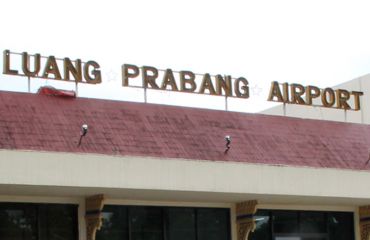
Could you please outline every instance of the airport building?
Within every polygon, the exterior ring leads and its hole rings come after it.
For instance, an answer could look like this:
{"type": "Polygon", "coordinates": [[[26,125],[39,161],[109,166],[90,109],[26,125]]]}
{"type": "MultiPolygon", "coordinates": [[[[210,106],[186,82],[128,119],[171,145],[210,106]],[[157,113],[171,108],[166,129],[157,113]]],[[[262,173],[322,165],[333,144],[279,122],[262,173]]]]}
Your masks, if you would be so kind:
{"type": "Polygon", "coordinates": [[[369,161],[370,125],[221,111],[118,101],[78,98],[67,92],[47,89],[37,94],[0,91],[0,240],[222,240],[368,240],[370,228],[370,165],[369,161]]]}

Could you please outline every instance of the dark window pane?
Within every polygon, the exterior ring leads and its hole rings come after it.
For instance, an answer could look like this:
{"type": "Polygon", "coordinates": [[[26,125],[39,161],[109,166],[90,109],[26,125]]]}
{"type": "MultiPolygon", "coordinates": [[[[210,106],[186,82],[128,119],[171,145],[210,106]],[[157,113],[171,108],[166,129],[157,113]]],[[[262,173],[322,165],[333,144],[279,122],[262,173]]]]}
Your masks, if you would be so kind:
{"type": "Polygon", "coordinates": [[[72,205],[60,204],[38,204],[39,214],[39,219],[40,227],[39,225],[40,235],[41,239],[50,240],[73,240],[78,238],[77,221],[77,206],[72,205]]]}
{"type": "Polygon", "coordinates": [[[127,207],[121,206],[105,205],[103,211],[103,220],[101,229],[97,231],[96,236],[97,240],[128,240],[128,224],[127,207]]]}
{"type": "Polygon", "coordinates": [[[216,208],[216,209],[176,207],[155,207],[133,206],[110,206],[106,205],[103,210],[103,225],[101,230],[97,231],[97,240],[127,240],[125,239],[135,240],[206,240],[210,239],[215,240],[230,240],[230,232],[229,228],[230,223],[229,210],[216,208]]]}
{"type": "Polygon", "coordinates": [[[229,240],[229,211],[224,209],[197,209],[197,220],[198,236],[198,240],[210,240],[208,239],[217,240],[229,240]]]}
{"type": "Polygon", "coordinates": [[[302,240],[301,237],[291,236],[278,236],[273,239],[275,240],[302,240]]]}
{"type": "Polygon", "coordinates": [[[285,239],[316,240],[354,240],[353,213],[339,212],[300,211],[266,210],[258,210],[254,217],[256,221],[256,227],[255,232],[250,234],[249,240],[279,240],[285,239]],[[271,217],[269,220],[269,214],[271,217]]]}
{"type": "Polygon", "coordinates": [[[330,240],[353,240],[354,238],[353,214],[352,213],[340,212],[331,212],[333,213],[328,213],[328,220],[327,218],[329,231],[330,240]]]}
{"type": "Polygon", "coordinates": [[[297,233],[299,229],[298,226],[298,212],[294,211],[273,211],[273,221],[274,232],[277,233],[297,233]]]}
{"type": "Polygon", "coordinates": [[[271,240],[270,222],[270,218],[269,211],[263,210],[258,210],[254,217],[256,224],[256,228],[250,235],[249,239],[252,240],[271,240]]]}
{"type": "Polygon", "coordinates": [[[17,204],[0,204],[0,240],[37,240],[37,210],[35,206],[31,205],[17,204]]]}
{"type": "Polygon", "coordinates": [[[161,208],[157,207],[130,207],[129,211],[130,219],[130,226],[131,240],[163,240],[162,228],[163,230],[162,219],[161,208]]]}
{"type": "Polygon", "coordinates": [[[325,213],[321,212],[300,212],[300,232],[303,233],[324,233],[327,231],[325,213]]]}
{"type": "Polygon", "coordinates": [[[3,240],[75,240],[78,238],[77,221],[77,206],[66,204],[42,204],[20,203],[0,203],[0,239],[3,240]]]}
{"type": "Polygon", "coordinates": [[[192,208],[169,208],[165,210],[166,224],[166,231],[168,240],[196,240],[195,217],[195,210],[192,208]]]}

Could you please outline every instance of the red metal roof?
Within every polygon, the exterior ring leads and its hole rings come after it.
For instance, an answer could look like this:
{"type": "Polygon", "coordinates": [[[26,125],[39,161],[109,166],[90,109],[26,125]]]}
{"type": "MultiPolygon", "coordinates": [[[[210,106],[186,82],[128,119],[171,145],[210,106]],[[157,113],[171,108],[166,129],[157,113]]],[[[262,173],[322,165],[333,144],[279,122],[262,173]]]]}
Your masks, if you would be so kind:
{"type": "Polygon", "coordinates": [[[71,90],[67,90],[57,89],[51,86],[45,86],[39,88],[37,94],[43,95],[54,96],[70,98],[75,98],[76,96],[76,92],[71,90]]]}
{"type": "Polygon", "coordinates": [[[321,168],[370,169],[370,164],[366,165],[369,156],[370,142],[370,126],[366,125],[262,115],[158,105],[82,98],[63,98],[24,93],[0,92],[0,149],[13,149],[43,151],[97,153],[111,155],[148,156],[164,158],[176,158],[219,161],[304,166],[321,168]],[[82,140],[81,146],[78,146],[81,125],[85,123],[89,125],[88,133],[82,140]],[[230,150],[225,154],[225,135],[230,135],[232,139],[230,150]]]}

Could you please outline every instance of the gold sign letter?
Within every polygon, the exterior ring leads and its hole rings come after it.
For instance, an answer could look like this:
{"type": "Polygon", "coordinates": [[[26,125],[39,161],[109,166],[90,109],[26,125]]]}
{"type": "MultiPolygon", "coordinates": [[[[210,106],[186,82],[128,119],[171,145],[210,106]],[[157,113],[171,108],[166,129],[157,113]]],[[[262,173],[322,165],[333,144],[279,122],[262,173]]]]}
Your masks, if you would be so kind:
{"type": "Polygon", "coordinates": [[[75,62],[75,67],[72,62],[69,58],[65,58],[64,61],[64,76],[65,80],[70,80],[70,73],[72,74],[76,82],[82,82],[82,75],[81,64],[81,60],[79,59],[78,58],[75,62]]]}
{"type": "Polygon", "coordinates": [[[292,103],[301,104],[305,104],[305,102],[303,98],[301,97],[305,92],[305,87],[299,84],[291,84],[291,101],[292,103]]]}
{"type": "Polygon", "coordinates": [[[231,78],[231,76],[225,76],[225,80],[221,75],[216,75],[216,91],[217,95],[222,95],[222,89],[224,90],[225,94],[225,96],[232,96],[231,78]]]}
{"type": "Polygon", "coordinates": [[[348,101],[350,97],[350,93],[346,90],[338,89],[336,90],[337,104],[337,108],[346,109],[351,109],[351,108],[347,102],[348,101]]]}
{"type": "Polygon", "coordinates": [[[249,98],[249,90],[248,83],[247,79],[243,78],[244,77],[239,77],[239,78],[235,80],[234,85],[234,91],[237,97],[240,98],[249,98]],[[242,83],[242,86],[239,85],[242,83]]]}
{"type": "Polygon", "coordinates": [[[207,74],[204,74],[203,78],[199,92],[200,93],[204,94],[206,88],[207,89],[208,89],[211,95],[216,95],[215,90],[212,83],[211,79],[210,74],[206,73],[207,74]]]}
{"type": "Polygon", "coordinates": [[[18,71],[16,70],[11,70],[10,67],[10,51],[8,50],[4,50],[3,55],[3,74],[7,74],[16,75],[18,74],[18,71]]]}
{"type": "Polygon", "coordinates": [[[84,76],[87,82],[88,83],[92,84],[96,84],[101,83],[102,79],[101,76],[101,72],[99,69],[100,67],[98,63],[94,61],[88,61],[84,66],[84,76]],[[91,72],[92,76],[90,76],[90,74],[89,67],[92,66],[93,68],[93,70],[91,72]]]}
{"type": "Polygon", "coordinates": [[[360,96],[364,95],[363,94],[363,92],[351,91],[353,92],[351,92],[354,97],[354,101],[355,107],[354,109],[355,111],[360,110],[360,96]]]}
{"type": "Polygon", "coordinates": [[[181,71],[180,74],[180,79],[181,91],[186,92],[194,92],[196,88],[195,77],[194,73],[190,71],[181,71]],[[191,87],[189,88],[186,87],[186,84],[190,84],[191,87]]]}
{"type": "Polygon", "coordinates": [[[34,71],[31,71],[30,68],[30,57],[27,52],[23,52],[22,55],[22,70],[26,76],[31,77],[36,77],[40,70],[40,58],[41,58],[40,54],[36,54],[34,57],[34,71]]]}
{"type": "Polygon", "coordinates": [[[164,74],[162,85],[161,84],[161,89],[166,90],[168,85],[172,86],[171,87],[171,90],[175,91],[179,91],[178,90],[175,79],[173,75],[173,73],[171,69],[167,69],[164,74]]]}
{"type": "Polygon", "coordinates": [[[308,105],[312,105],[312,99],[315,98],[319,97],[320,95],[320,89],[318,87],[312,86],[307,86],[306,89],[306,104],[308,105]]]}
{"type": "Polygon", "coordinates": [[[321,98],[322,102],[324,107],[332,107],[335,103],[335,95],[334,91],[330,88],[326,88],[322,91],[321,98]],[[329,93],[329,100],[327,99],[328,95],[329,93]]]}
{"type": "Polygon", "coordinates": [[[129,86],[129,78],[134,78],[138,76],[139,74],[139,68],[137,66],[128,64],[124,64],[123,66],[122,64],[122,72],[123,80],[122,85],[125,86],[129,86]],[[130,74],[130,70],[132,71],[130,74]]]}
{"type": "Polygon", "coordinates": [[[278,102],[286,102],[283,99],[280,89],[279,84],[277,81],[275,81],[271,83],[270,91],[269,94],[268,101],[275,101],[274,98],[275,97],[276,97],[278,102]]]}
{"type": "Polygon", "coordinates": [[[148,88],[148,84],[149,85],[154,89],[159,89],[159,88],[155,81],[158,77],[158,71],[156,68],[149,66],[143,66],[142,68],[142,72],[143,86],[144,88],[148,88]],[[151,72],[151,74],[147,74],[150,72],[151,72]]]}
{"type": "Polygon", "coordinates": [[[61,76],[59,70],[56,60],[54,56],[49,56],[46,63],[43,75],[42,77],[45,78],[49,78],[48,74],[52,74],[54,75],[54,79],[61,80],[61,76]]]}

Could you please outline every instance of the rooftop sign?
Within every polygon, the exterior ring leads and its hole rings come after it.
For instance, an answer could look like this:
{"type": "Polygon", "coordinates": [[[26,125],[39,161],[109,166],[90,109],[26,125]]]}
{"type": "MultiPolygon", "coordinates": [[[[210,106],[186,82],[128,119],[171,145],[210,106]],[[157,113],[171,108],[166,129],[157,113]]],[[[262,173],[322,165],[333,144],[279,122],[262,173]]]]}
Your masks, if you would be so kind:
{"type": "MultiPolygon", "coordinates": [[[[123,64],[121,68],[122,74],[122,87],[136,87],[144,89],[144,98],[146,103],[146,90],[149,89],[220,96],[225,96],[225,108],[227,111],[227,98],[231,97],[249,99],[249,83],[247,79],[243,77],[234,78],[229,75],[210,75],[209,73],[199,74],[189,71],[174,71],[170,68],[163,70],[150,66],[144,66],[140,67],[130,64],[123,64]]],[[[11,75],[24,76],[28,77],[30,86],[30,78],[41,78],[73,82],[78,83],[98,84],[102,82],[100,66],[96,61],[91,61],[84,62],[79,59],[73,60],[69,58],[57,58],[53,56],[41,56],[40,54],[16,53],[4,49],[3,56],[3,73],[11,75]]],[[[304,86],[300,84],[279,83],[275,81],[271,83],[268,101],[279,102],[286,104],[295,104],[309,106],[316,106],[356,111],[360,110],[360,97],[364,92],[329,88],[321,89],[315,86],[304,86]]]]}
{"type": "Polygon", "coordinates": [[[319,106],[331,108],[335,108],[347,110],[360,110],[360,98],[363,94],[363,92],[355,91],[349,91],[342,89],[338,89],[334,90],[330,88],[321,89],[315,86],[304,86],[300,84],[290,84],[286,83],[280,84],[274,80],[271,85],[268,101],[272,101],[291,104],[307,105],[312,106],[319,106]],[[320,101],[320,105],[315,105],[312,101],[316,99],[320,101]],[[353,107],[348,103],[351,101],[353,102],[353,107]]]}
{"type": "Polygon", "coordinates": [[[12,75],[25,76],[35,78],[44,78],[48,79],[70,81],[82,83],[97,84],[102,82],[100,68],[98,63],[94,61],[83,62],[79,59],[73,61],[68,58],[59,59],[52,56],[45,57],[38,54],[31,55],[26,52],[21,53],[14,53],[4,49],[3,56],[3,73],[12,75]],[[14,55],[21,55],[21,61],[16,64],[12,63],[14,55]],[[62,62],[63,66],[62,71],[60,70],[57,62],[62,62]],[[15,66],[22,66],[18,70],[15,66]],[[70,79],[72,75],[73,79],[70,79]]]}
{"type": "Polygon", "coordinates": [[[249,88],[247,79],[243,77],[233,78],[230,76],[223,76],[219,74],[212,77],[209,73],[201,74],[196,74],[191,71],[182,71],[176,72],[170,69],[160,70],[154,67],[148,66],[139,67],[131,64],[124,64],[122,67],[122,85],[126,87],[130,86],[130,80],[140,79],[138,75],[141,75],[141,79],[142,85],[139,87],[161,90],[166,90],[190,93],[206,94],[229,97],[245,98],[249,98],[249,88]],[[159,72],[163,73],[161,77],[159,76],[159,72]],[[196,81],[198,75],[198,82],[196,81]]]}

